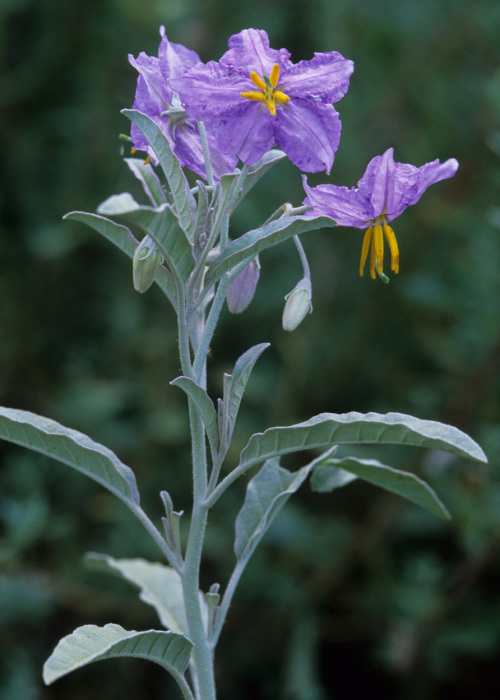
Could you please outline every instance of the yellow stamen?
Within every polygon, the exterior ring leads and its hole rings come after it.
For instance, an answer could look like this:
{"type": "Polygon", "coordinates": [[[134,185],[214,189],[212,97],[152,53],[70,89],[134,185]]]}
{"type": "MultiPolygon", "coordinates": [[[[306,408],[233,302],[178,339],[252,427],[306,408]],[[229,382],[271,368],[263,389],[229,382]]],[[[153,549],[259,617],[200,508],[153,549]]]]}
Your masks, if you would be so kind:
{"type": "Polygon", "coordinates": [[[374,226],[373,243],[373,247],[375,250],[375,255],[379,274],[383,273],[384,246],[383,237],[383,233],[382,226],[378,223],[374,226]]]}
{"type": "Polygon", "coordinates": [[[242,97],[255,101],[262,101],[265,99],[265,95],[261,92],[251,91],[247,91],[249,92],[244,92],[240,93],[242,97]]]}
{"type": "Polygon", "coordinates": [[[279,78],[280,69],[279,65],[275,62],[271,71],[269,78],[273,88],[274,90],[277,86],[279,78]]]}
{"type": "Polygon", "coordinates": [[[275,101],[278,102],[282,103],[286,103],[290,101],[290,97],[284,93],[280,91],[274,91],[273,96],[275,101]]]}
{"type": "Polygon", "coordinates": [[[246,91],[239,93],[243,98],[255,101],[263,101],[267,106],[269,111],[272,116],[276,116],[276,103],[281,104],[285,104],[290,101],[290,97],[283,92],[276,89],[278,84],[280,72],[279,64],[275,63],[273,66],[269,77],[265,75],[263,80],[255,71],[252,70],[249,77],[255,86],[259,88],[261,92],[251,91],[246,91]]]}
{"type": "Polygon", "coordinates": [[[393,229],[388,225],[384,223],[383,229],[385,236],[391,252],[391,270],[397,275],[399,271],[399,251],[397,241],[393,229]]]}
{"type": "Polygon", "coordinates": [[[132,156],[133,155],[138,151],[136,150],[138,149],[132,148],[130,152],[132,156]]]}
{"type": "Polygon", "coordinates": [[[361,277],[363,276],[364,268],[370,246],[372,236],[373,232],[373,226],[370,226],[366,231],[364,237],[362,247],[361,258],[360,262],[359,273],[361,277]]]}
{"type": "Polygon", "coordinates": [[[143,164],[146,165],[150,163],[151,161],[151,157],[148,155],[143,164]]]}
{"type": "Polygon", "coordinates": [[[250,73],[250,78],[252,81],[258,88],[264,92],[266,92],[266,85],[265,83],[256,72],[252,70],[250,73]]]}
{"type": "Polygon", "coordinates": [[[370,254],[370,275],[372,279],[376,279],[376,250],[374,241],[372,241],[372,244],[370,254]]]}

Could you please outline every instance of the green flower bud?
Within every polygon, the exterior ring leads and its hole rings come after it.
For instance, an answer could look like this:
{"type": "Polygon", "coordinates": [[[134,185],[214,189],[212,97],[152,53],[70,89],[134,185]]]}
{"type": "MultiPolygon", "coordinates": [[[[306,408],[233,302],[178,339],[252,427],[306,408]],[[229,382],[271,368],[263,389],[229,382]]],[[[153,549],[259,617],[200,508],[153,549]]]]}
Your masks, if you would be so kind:
{"type": "Polygon", "coordinates": [[[253,298],[260,274],[260,264],[257,257],[248,264],[230,284],[226,297],[227,304],[230,312],[234,314],[242,313],[248,306],[253,298]]]}
{"type": "Polygon", "coordinates": [[[286,331],[292,331],[296,329],[308,313],[312,313],[312,305],[311,300],[312,298],[311,283],[309,278],[303,278],[289,294],[285,297],[286,301],[283,313],[282,322],[283,329],[286,331]]]}
{"type": "Polygon", "coordinates": [[[149,289],[153,282],[157,271],[163,260],[163,255],[149,235],[146,235],[136,249],[133,258],[133,283],[136,291],[143,293],[149,289]]]}

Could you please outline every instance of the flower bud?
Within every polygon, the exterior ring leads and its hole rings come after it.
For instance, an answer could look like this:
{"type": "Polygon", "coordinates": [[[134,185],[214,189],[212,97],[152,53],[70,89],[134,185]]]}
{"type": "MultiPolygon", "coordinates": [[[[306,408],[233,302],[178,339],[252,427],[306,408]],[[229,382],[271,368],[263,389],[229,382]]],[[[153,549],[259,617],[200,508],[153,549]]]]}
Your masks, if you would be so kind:
{"type": "Polygon", "coordinates": [[[312,298],[311,283],[309,278],[303,278],[285,298],[286,302],[283,313],[282,322],[283,329],[286,331],[292,331],[296,329],[308,313],[312,313],[312,305],[311,300],[312,298]]]}
{"type": "Polygon", "coordinates": [[[147,234],[136,248],[133,259],[133,283],[136,291],[143,293],[149,289],[153,282],[157,271],[163,260],[163,256],[151,237],[147,234]]]}
{"type": "Polygon", "coordinates": [[[242,313],[248,306],[253,298],[260,274],[260,264],[257,257],[249,263],[230,284],[226,298],[227,304],[230,312],[235,314],[242,313]]]}

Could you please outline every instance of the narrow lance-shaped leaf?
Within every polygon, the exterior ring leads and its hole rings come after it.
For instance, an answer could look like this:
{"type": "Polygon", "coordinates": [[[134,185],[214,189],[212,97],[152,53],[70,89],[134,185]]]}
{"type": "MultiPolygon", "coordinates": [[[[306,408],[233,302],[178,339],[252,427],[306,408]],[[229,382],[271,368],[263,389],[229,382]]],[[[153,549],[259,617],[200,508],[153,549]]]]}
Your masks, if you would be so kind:
{"type": "Polygon", "coordinates": [[[98,212],[113,216],[123,216],[129,221],[138,226],[154,240],[166,259],[169,268],[175,270],[182,280],[186,280],[194,264],[191,247],[189,242],[179,225],[178,219],[168,204],[163,204],[158,207],[140,206],[127,192],[109,198],[99,206],[98,212]]]}
{"type": "Polygon", "coordinates": [[[227,438],[229,441],[246,385],[255,364],[257,360],[265,349],[271,345],[268,343],[261,343],[249,349],[237,360],[232,375],[224,374],[224,407],[228,414],[229,424],[229,434],[227,438]]]}
{"type": "Polygon", "coordinates": [[[172,385],[180,387],[194,402],[204,422],[212,453],[215,459],[218,447],[218,436],[217,415],[213,403],[205,390],[198,385],[191,379],[182,375],[171,382],[172,385]]]}
{"type": "MultiPolygon", "coordinates": [[[[270,169],[274,165],[287,156],[285,153],[277,149],[271,149],[256,163],[248,167],[240,192],[234,202],[231,212],[235,210],[244,197],[253,187],[270,169]]],[[[232,198],[233,192],[233,188],[240,175],[241,170],[238,169],[233,173],[226,174],[221,177],[222,199],[226,204],[232,198]]]]}
{"type": "Polygon", "coordinates": [[[153,206],[159,206],[167,201],[165,194],[163,190],[159,179],[150,163],[144,163],[141,159],[133,158],[125,158],[124,160],[132,172],[141,183],[146,194],[149,198],[153,206]]]}
{"type": "Polygon", "coordinates": [[[397,494],[439,516],[446,519],[450,517],[449,513],[432,488],[424,481],[414,474],[394,469],[375,460],[358,459],[353,457],[348,457],[341,459],[328,459],[316,466],[311,478],[311,489],[318,492],[329,492],[358,478],[397,494]]]}
{"type": "Polygon", "coordinates": [[[245,560],[249,558],[276,516],[291,495],[297,491],[304,482],[316,461],[315,461],[293,473],[279,466],[279,458],[273,458],[266,461],[261,469],[251,480],[248,485],[244,502],[236,520],[235,528],[236,532],[234,549],[237,557],[245,560]]]}
{"type": "Polygon", "coordinates": [[[139,658],[157,663],[177,678],[183,676],[188,664],[193,644],[185,637],[172,632],[151,630],[142,632],[128,631],[116,624],[108,624],[103,627],[88,625],[77,628],[73,633],[61,639],[44,666],[43,673],[44,682],[48,685],[65,675],[92,662],[119,657],[139,658]]]}
{"type": "MultiPolygon", "coordinates": [[[[63,218],[64,220],[77,221],[86,224],[98,232],[126,254],[129,258],[133,258],[138,243],[128,228],[105,217],[90,213],[76,211],[67,214],[63,218]]],[[[174,307],[176,306],[176,291],[170,275],[164,268],[160,267],[157,272],[155,278],[155,282],[160,287],[174,307]]]]}
{"type": "Polygon", "coordinates": [[[177,158],[173,152],[168,141],[154,121],[144,114],[135,110],[126,109],[121,112],[134,123],[143,133],[158,159],[168,182],[176,210],[181,226],[188,236],[191,234],[196,208],[196,204],[187,180],[177,158]]]}
{"type": "Polygon", "coordinates": [[[53,420],[22,410],[0,407],[0,438],[15,444],[23,446],[57,460],[81,472],[106,488],[128,505],[133,507],[139,504],[139,495],[134,474],[130,468],[123,464],[113,452],[80,432],[65,427],[53,420]]]}
{"type": "Polygon", "coordinates": [[[287,427],[275,427],[252,436],[240,456],[239,472],[273,457],[306,449],[326,447],[335,444],[355,444],[378,443],[416,446],[443,450],[479,461],[487,461],[483,451],[470,437],[456,428],[439,422],[423,420],[400,413],[390,413],[386,414],[349,412],[344,414],[323,413],[305,422],[287,427]]]}
{"type": "Polygon", "coordinates": [[[252,230],[230,243],[221,254],[213,262],[210,266],[206,276],[205,281],[207,287],[214,283],[226,273],[242,263],[248,263],[253,259],[263,250],[278,244],[296,235],[325,227],[331,227],[336,225],[332,219],[323,216],[315,217],[294,216],[280,218],[260,228],[252,230]]]}
{"type": "MultiPolygon", "coordinates": [[[[162,564],[149,562],[139,558],[135,559],[116,559],[107,555],[89,553],[86,557],[89,564],[94,568],[102,569],[119,575],[140,589],[140,600],[154,607],[160,618],[162,625],[173,632],[188,634],[188,628],[185,613],[182,583],[180,576],[173,568],[162,564]]],[[[200,604],[205,626],[208,618],[208,613],[204,595],[200,592],[200,604]]]]}

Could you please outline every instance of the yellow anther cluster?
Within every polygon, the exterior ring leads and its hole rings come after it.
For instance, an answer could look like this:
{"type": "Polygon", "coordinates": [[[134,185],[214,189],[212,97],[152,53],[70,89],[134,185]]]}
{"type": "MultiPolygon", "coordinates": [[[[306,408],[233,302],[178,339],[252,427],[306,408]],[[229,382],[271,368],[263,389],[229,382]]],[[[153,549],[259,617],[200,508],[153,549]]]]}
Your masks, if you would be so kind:
{"type": "Polygon", "coordinates": [[[250,73],[250,78],[254,84],[261,91],[246,91],[240,93],[243,98],[249,99],[255,101],[261,101],[266,104],[272,117],[276,115],[276,103],[283,104],[289,102],[290,97],[281,91],[276,89],[278,84],[280,69],[278,64],[274,64],[269,77],[265,75],[263,80],[253,69],[250,73]]]}
{"type": "Polygon", "coordinates": [[[365,232],[362,248],[359,273],[363,276],[364,267],[371,247],[370,258],[370,274],[372,279],[376,279],[376,273],[383,276],[384,244],[384,236],[389,246],[391,254],[391,269],[396,275],[399,271],[399,251],[395,235],[393,230],[386,222],[385,215],[381,215],[376,218],[365,232]]]}

